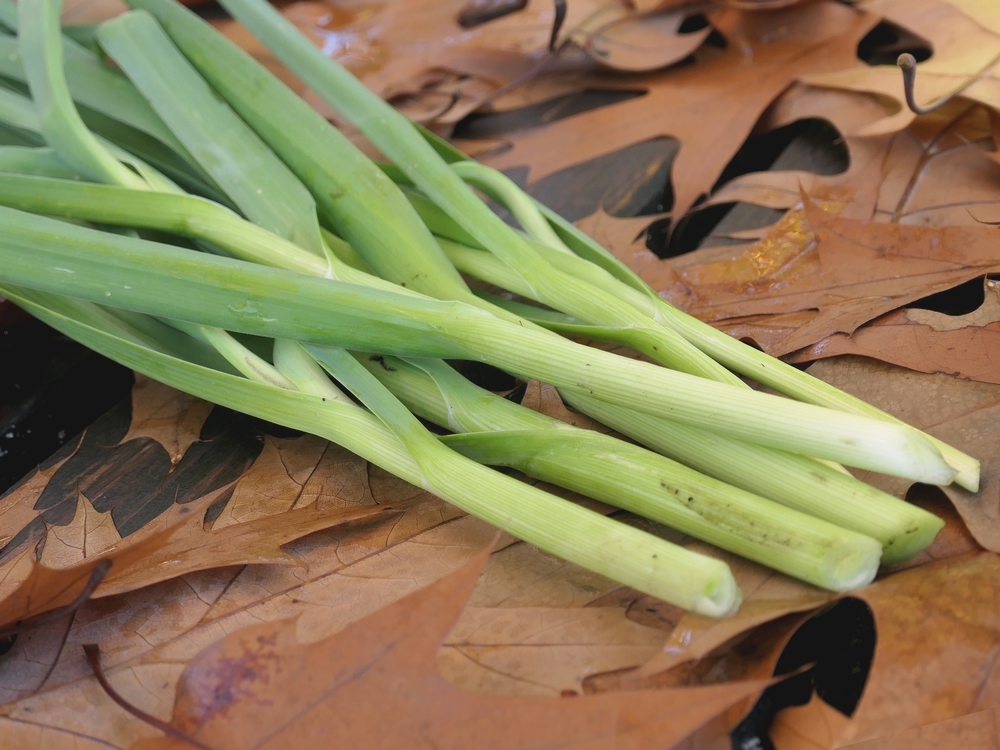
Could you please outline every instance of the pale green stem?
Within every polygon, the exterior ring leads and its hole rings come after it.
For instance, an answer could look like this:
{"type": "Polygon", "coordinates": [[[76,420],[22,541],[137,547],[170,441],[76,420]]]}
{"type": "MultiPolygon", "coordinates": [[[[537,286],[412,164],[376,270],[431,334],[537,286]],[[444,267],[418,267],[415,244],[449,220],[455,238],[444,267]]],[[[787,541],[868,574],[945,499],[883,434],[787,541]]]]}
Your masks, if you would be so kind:
{"type": "Polygon", "coordinates": [[[146,182],[111,155],[86,128],[72,101],[63,72],[63,56],[59,16],[62,5],[61,0],[22,0],[19,4],[19,42],[27,80],[38,112],[41,128],[47,142],[54,147],[64,161],[85,176],[98,181],[142,189],[146,189],[146,182]]]}
{"type": "Polygon", "coordinates": [[[309,193],[283,163],[208,85],[175,47],[153,17],[143,11],[133,11],[101,24],[98,33],[99,40],[205,171],[209,173],[220,187],[253,222],[321,257],[323,253],[314,201],[309,193]]]}
{"type": "Polygon", "coordinates": [[[12,173],[66,179],[79,179],[78,174],[61,160],[53,149],[46,147],[32,147],[0,146],[0,172],[12,173]]]}
{"type": "Polygon", "coordinates": [[[307,346],[309,353],[372,410],[407,447],[425,477],[425,488],[450,500],[465,510],[546,551],[671,602],[716,617],[732,611],[738,605],[739,593],[728,567],[720,561],[698,555],[646,533],[600,515],[471,461],[439,443],[393,395],[344,350],[307,346]]]}
{"type": "Polygon", "coordinates": [[[570,342],[531,326],[520,326],[460,303],[446,303],[287,272],[164,245],[115,236],[4,208],[0,214],[8,230],[0,238],[0,279],[157,315],[254,334],[266,329],[271,336],[414,356],[455,357],[491,362],[521,376],[587,392],[609,402],[662,415],[687,423],[711,423],[713,431],[852,465],[934,483],[949,481],[953,474],[934,448],[915,430],[701,379],[570,342]]]}
{"type": "Polygon", "coordinates": [[[571,253],[549,224],[532,200],[509,178],[500,172],[473,161],[461,161],[451,165],[452,169],[466,182],[478,188],[513,214],[529,236],[537,241],[563,253],[571,253]]]}
{"type": "Polygon", "coordinates": [[[439,424],[468,433],[440,438],[445,444],[482,463],[515,467],[533,477],[573,490],[678,529],[713,544],[812,583],[838,591],[867,584],[875,575],[882,549],[874,539],[800,513],[705,476],[671,460],[606,435],[578,429],[527,409],[472,385],[444,363],[431,360],[402,360],[390,357],[360,357],[366,368],[417,414],[439,424]]]}

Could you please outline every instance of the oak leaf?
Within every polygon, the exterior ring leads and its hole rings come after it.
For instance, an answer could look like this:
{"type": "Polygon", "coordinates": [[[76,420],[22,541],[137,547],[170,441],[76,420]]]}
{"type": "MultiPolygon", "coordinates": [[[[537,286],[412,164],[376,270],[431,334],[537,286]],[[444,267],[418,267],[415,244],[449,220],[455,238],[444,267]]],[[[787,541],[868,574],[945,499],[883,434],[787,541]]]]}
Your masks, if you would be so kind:
{"type": "MultiPolygon", "coordinates": [[[[954,505],[975,540],[987,550],[1000,553],[1000,458],[996,450],[996,426],[1000,413],[1000,386],[958,379],[947,375],[918,373],[888,364],[864,358],[846,356],[816,362],[810,368],[811,373],[847,392],[876,405],[918,428],[922,429],[980,459],[982,463],[980,492],[974,494],[948,485],[941,490],[954,505]]],[[[887,492],[902,497],[912,488],[909,481],[871,473],[860,473],[860,478],[887,492]]]]}
{"type": "MultiPolygon", "coordinates": [[[[489,549],[446,578],[409,596],[353,625],[335,637],[306,646],[296,642],[294,622],[275,622],[238,631],[201,653],[188,665],[180,683],[172,724],[188,736],[219,749],[318,745],[330,739],[360,747],[464,748],[471,745],[499,748],[588,747],[671,747],[728,706],[760,688],[759,681],[681,690],[644,691],[573,698],[530,699],[485,697],[456,689],[434,673],[434,656],[440,642],[454,624],[489,555],[489,549]]],[[[161,739],[136,742],[135,750],[186,746],[177,740],[161,739]]]]}
{"type": "Polygon", "coordinates": [[[845,354],[851,354],[875,358],[924,373],[945,373],[959,377],[1000,385],[1000,372],[993,363],[1000,360],[1000,284],[987,278],[983,283],[985,288],[984,302],[977,310],[964,315],[953,315],[912,307],[900,309],[872,321],[850,335],[835,334],[795,354],[790,361],[803,362],[845,354]]]}
{"type": "MultiPolygon", "coordinates": [[[[105,419],[105,428],[95,428],[97,446],[85,435],[69,456],[38,472],[0,499],[0,522],[10,533],[1,569],[0,597],[0,623],[14,623],[63,606],[77,596],[95,567],[102,559],[114,562],[94,595],[105,596],[211,567],[260,563],[295,563],[281,545],[325,528],[398,511],[389,505],[376,502],[360,483],[361,492],[345,493],[359,484],[350,472],[365,463],[355,457],[345,461],[342,450],[311,437],[289,442],[266,438],[263,453],[243,476],[227,482],[224,473],[214,472],[217,486],[198,496],[199,483],[180,480],[170,503],[133,532],[122,535],[123,521],[137,512],[107,498],[120,493],[123,502],[141,510],[147,502],[143,492],[161,495],[163,481],[183,474],[185,457],[197,459],[205,452],[191,450],[197,439],[211,406],[140,377],[132,393],[132,419],[119,445],[100,447],[101,436],[123,431],[120,423],[113,429],[114,413],[105,419]],[[51,513],[54,507],[64,505],[59,488],[51,486],[71,470],[73,512],[64,519],[51,513]],[[151,439],[183,454],[169,456],[160,465],[151,439]],[[124,449],[125,461],[107,461],[117,449],[124,449]],[[96,508],[91,496],[101,499],[101,509],[96,508]],[[170,472],[158,478],[156,468],[170,472]],[[194,496],[179,495],[183,487],[194,496]]],[[[405,496],[393,499],[397,508],[405,507],[405,496]]]]}
{"type": "Polygon", "coordinates": [[[878,642],[871,671],[859,707],[837,741],[841,745],[950,719],[995,706],[1000,698],[1000,672],[997,668],[1000,645],[1000,601],[991,595],[1000,579],[1000,557],[993,553],[983,552],[970,556],[962,556],[913,568],[889,577],[856,594],[869,605],[875,617],[878,642]]]}
{"type": "MultiPolygon", "coordinates": [[[[957,95],[963,99],[984,104],[994,109],[1000,108],[1000,78],[996,78],[995,69],[1000,60],[1000,24],[988,9],[989,4],[971,0],[868,0],[861,6],[898,24],[929,41],[933,49],[933,56],[917,68],[915,96],[918,105],[926,106],[957,95]]],[[[856,135],[873,136],[893,133],[905,129],[917,116],[904,104],[902,79],[899,69],[895,65],[846,68],[841,71],[802,76],[804,81],[812,84],[873,93],[897,101],[897,113],[857,130],[856,135]]]]}
{"type": "Polygon", "coordinates": [[[995,251],[998,231],[987,227],[946,227],[940,229],[858,221],[831,215],[807,200],[803,209],[790,212],[761,241],[737,257],[698,264],[692,257],[679,275],[687,293],[678,302],[690,312],[740,338],[750,338],[776,357],[807,347],[835,333],[851,334],[866,322],[926,296],[1000,270],[995,251]]]}
{"type": "Polygon", "coordinates": [[[711,14],[712,25],[731,42],[723,53],[708,55],[694,64],[657,73],[622,78],[616,88],[642,89],[646,95],[589,111],[537,128],[507,135],[513,148],[487,161],[501,170],[529,165],[531,183],[571,165],[659,136],[672,136],[682,143],[672,167],[673,217],[682,217],[702,194],[708,194],[725,167],[752,130],[759,117],[784,89],[806,73],[837,70],[853,66],[856,44],[877,23],[875,17],[824,0],[765,13],[728,9],[711,14]]]}

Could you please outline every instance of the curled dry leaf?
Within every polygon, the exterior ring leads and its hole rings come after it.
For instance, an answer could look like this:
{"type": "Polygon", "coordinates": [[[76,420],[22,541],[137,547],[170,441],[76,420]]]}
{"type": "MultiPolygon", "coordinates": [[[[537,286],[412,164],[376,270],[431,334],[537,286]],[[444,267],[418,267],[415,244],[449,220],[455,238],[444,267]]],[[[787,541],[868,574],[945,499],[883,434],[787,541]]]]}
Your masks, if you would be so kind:
{"type": "MultiPolygon", "coordinates": [[[[690,10],[666,8],[645,12],[622,0],[587,0],[567,4],[567,16],[555,41],[559,59],[549,48],[554,20],[553,3],[545,1],[467,4],[454,0],[447,2],[398,2],[355,9],[308,1],[291,3],[282,12],[325,52],[360,76],[366,84],[417,121],[451,125],[484,103],[498,97],[506,102],[502,89],[550,67],[561,72],[592,69],[595,63],[621,71],[648,71],[664,67],[690,56],[711,32],[711,26],[684,34],[679,31],[690,10]]],[[[233,22],[221,22],[219,28],[274,69],[300,92],[303,86],[280,67],[266,49],[233,22]]]]}
{"type": "Polygon", "coordinates": [[[910,569],[884,579],[857,594],[873,609],[879,644],[860,705],[839,737],[838,744],[847,744],[953,718],[995,706],[1000,698],[1000,635],[1000,600],[988,593],[995,591],[1000,577],[1000,557],[993,553],[984,552],[971,556],[963,556],[910,569]]]}
{"type": "Polygon", "coordinates": [[[825,702],[814,692],[806,705],[789,707],[777,713],[768,733],[776,750],[827,750],[832,747],[850,719],[825,702]]]}
{"type": "MultiPolygon", "coordinates": [[[[171,723],[186,734],[219,750],[320,745],[332,735],[345,744],[360,747],[465,748],[472,744],[492,748],[602,747],[671,747],[738,700],[761,687],[754,682],[678,690],[642,691],[571,698],[497,698],[463,692],[444,681],[434,671],[435,653],[470,594],[488,555],[488,549],[446,578],[400,600],[353,625],[334,637],[306,646],[297,641],[294,622],[280,621],[237,631],[198,655],[184,670],[171,723]]],[[[167,738],[137,742],[136,750],[184,746],[167,738]]]]}
{"type": "Polygon", "coordinates": [[[124,570],[141,561],[167,543],[174,528],[148,536],[142,544],[110,550],[69,568],[53,569],[31,560],[26,560],[28,569],[27,573],[17,580],[11,580],[11,576],[4,576],[0,602],[0,632],[15,631],[35,617],[83,602],[92,591],[94,582],[107,579],[108,571],[115,569],[124,570]]]}
{"type": "Polygon", "coordinates": [[[981,226],[981,222],[999,219],[996,185],[1000,175],[996,165],[994,126],[1000,116],[965,100],[956,100],[919,119],[899,133],[881,136],[850,135],[864,124],[875,122],[887,112],[885,102],[864,93],[797,84],[787,91],[762,118],[758,127],[765,132],[808,118],[825,118],[842,133],[851,166],[842,174],[820,175],[803,171],[772,171],[751,173],[734,178],[715,193],[707,204],[722,204],[736,201],[776,208],[791,208],[799,202],[802,190],[814,196],[845,196],[844,217],[928,226],[981,226]]]}
{"type": "Polygon", "coordinates": [[[711,26],[687,33],[678,33],[689,13],[683,9],[637,13],[631,8],[612,5],[607,7],[610,13],[596,13],[570,35],[594,60],[613,69],[632,72],[646,72],[665,67],[686,58],[699,48],[712,31],[711,26]]]}
{"type": "MultiPolygon", "coordinates": [[[[1000,105],[1000,78],[996,78],[996,67],[1000,60],[1000,24],[985,28],[982,22],[989,12],[980,12],[976,19],[971,12],[978,4],[985,10],[988,3],[979,3],[975,0],[869,0],[862,5],[868,11],[878,14],[927,40],[933,49],[933,57],[917,66],[915,96],[918,106],[928,106],[956,95],[997,109],[1000,105]]],[[[873,93],[897,102],[897,113],[854,131],[856,135],[874,136],[900,132],[917,117],[904,103],[902,77],[898,68],[893,66],[853,67],[840,71],[802,76],[804,81],[817,85],[873,93]]]]}
{"type": "MultiPolygon", "coordinates": [[[[979,750],[1000,750],[1000,709],[994,708],[987,710],[979,711],[947,720],[888,735],[880,736],[874,739],[850,744],[851,750],[947,750],[951,748],[975,748],[979,750]]],[[[786,750],[780,747],[775,750],[786,750]]]]}

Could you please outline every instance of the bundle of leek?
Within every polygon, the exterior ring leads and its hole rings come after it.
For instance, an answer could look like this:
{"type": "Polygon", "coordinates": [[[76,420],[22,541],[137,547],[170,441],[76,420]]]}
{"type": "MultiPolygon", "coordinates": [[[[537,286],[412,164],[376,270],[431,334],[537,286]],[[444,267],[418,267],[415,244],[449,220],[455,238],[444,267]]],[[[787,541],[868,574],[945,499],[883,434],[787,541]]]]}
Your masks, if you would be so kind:
{"type": "Polygon", "coordinates": [[[928,545],[942,524],[935,516],[855,480],[835,462],[930,483],[977,487],[977,461],[820,381],[725,336],[668,305],[613,256],[498,173],[472,161],[412,124],[320,53],[263,0],[222,0],[229,10],[393,162],[378,166],[257,62],[173,0],[129,0],[135,10],[100,26],[95,37],[124,75],[60,32],[58,0],[0,0],[0,93],[0,292],[63,332],[136,370],[208,400],[327,438],[528,542],[650,594],[706,614],[723,615],[738,606],[740,595],[728,565],[559,498],[484,465],[508,466],[655,520],[821,587],[844,591],[870,582],[880,561],[901,561],[928,545]],[[567,402],[652,449],[571,427],[477,388],[440,359],[476,360],[557,386],[567,402]],[[572,342],[560,332],[631,346],[658,364],[625,358],[572,342]],[[472,292],[462,273],[532,300],[530,305],[472,292]],[[504,225],[470,185],[509,208],[525,231],[504,225]],[[732,370],[789,395],[789,399],[753,391],[732,370]],[[455,434],[435,438],[413,414],[435,422],[455,434]]]}

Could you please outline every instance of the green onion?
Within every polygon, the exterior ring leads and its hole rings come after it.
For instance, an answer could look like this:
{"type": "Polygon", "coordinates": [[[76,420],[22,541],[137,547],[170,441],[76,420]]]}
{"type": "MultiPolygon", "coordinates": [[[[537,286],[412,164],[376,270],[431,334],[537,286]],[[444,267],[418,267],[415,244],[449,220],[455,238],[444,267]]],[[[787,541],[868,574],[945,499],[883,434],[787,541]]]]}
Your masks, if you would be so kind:
{"type": "Polygon", "coordinates": [[[27,80],[39,114],[40,127],[47,141],[67,164],[85,176],[98,181],[144,189],[147,183],[109,154],[84,125],[72,101],[63,73],[63,57],[59,19],[61,0],[21,0],[19,8],[19,42],[27,80]]]}
{"type": "Polygon", "coordinates": [[[870,537],[809,516],[708,477],[667,458],[600,433],[582,430],[537,413],[475,386],[439,360],[407,360],[378,356],[361,356],[362,364],[416,414],[462,434],[440,438],[446,445],[479,462],[514,467],[535,478],[556,484],[639,514],[816,585],[835,590],[848,590],[868,584],[875,576],[883,546],[870,537]]]}
{"type": "MultiPolygon", "coordinates": [[[[371,384],[354,383],[370,402],[377,402],[381,418],[389,421],[407,438],[404,442],[376,417],[348,401],[239,377],[195,364],[175,355],[164,341],[136,335],[126,324],[115,321],[113,311],[93,310],[98,306],[9,287],[0,287],[1,292],[46,322],[96,350],[162,382],[211,401],[332,440],[389,471],[417,485],[426,486],[444,498],[531,543],[657,597],[703,614],[717,617],[734,611],[739,602],[739,591],[726,563],[672,544],[473,463],[436,442],[429,434],[422,438],[420,423],[410,424],[385,396],[371,393],[371,384]]],[[[339,371],[336,351],[316,350],[320,359],[339,371]]],[[[280,360],[288,369],[297,370],[287,357],[280,360]]],[[[316,376],[307,374],[299,379],[308,382],[316,376]]]]}
{"type": "Polygon", "coordinates": [[[63,179],[79,179],[77,173],[66,165],[51,148],[40,147],[0,146],[0,172],[42,176],[63,179]]]}
{"type": "Polygon", "coordinates": [[[246,215],[252,216],[255,223],[322,257],[322,245],[312,197],[285,166],[209,87],[177,50],[153,18],[145,12],[135,10],[101,25],[97,32],[101,44],[123,69],[197,161],[246,215]],[[218,142],[225,143],[225,150],[215,147],[218,142]],[[266,175],[267,182],[253,177],[266,175]]]}
{"type": "MultiPolygon", "coordinates": [[[[561,243],[577,255],[602,268],[623,284],[613,290],[657,320],[671,327],[698,348],[732,370],[755,380],[780,392],[804,402],[902,424],[901,420],[794,367],[729,336],[692,316],[687,315],[661,298],[634,272],[591,238],[547,207],[535,201],[538,210],[549,222],[561,243]]],[[[927,435],[956,472],[954,482],[971,492],[979,492],[980,462],[938,439],[927,435]]],[[[436,233],[467,246],[478,246],[460,227],[423,196],[416,197],[409,191],[408,197],[436,233]]],[[[426,129],[418,127],[418,131],[445,160],[453,164],[468,161],[468,157],[426,129]]],[[[396,167],[383,165],[385,172],[403,185],[413,183],[396,167]]],[[[575,264],[562,267],[573,275],[583,273],[583,265],[575,264]]],[[[586,271],[582,278],[593,280],[592,272],[586,271]]]]}
{"type": "MultiPolygon", "coordinates": [[[[16,55],[0,67],[28,81],[34,101],[0,86],[0,118],[7,142],[42,148],[0,148],[0,291],[79,340],[173,386],[283,424],[320,434],[533,544],[642,590],[707,614],[725,614],[740,598],[727,566],[540,491],[480,464],[508,466],[610,502],[821,586],[843,591],[869,582],[882,559],[902,560],[931,541],[941,521],[817,462],[822,459],[933,483],[951,482],[961,461],[913,428],[755,392],[704,351],[726,349],[722,362],[746,362],[662,300],[607,252],[496,171],[474,163],[411,124],[320,53],[260,0],[227,0],[227,6],[396,163],[378,167],[264,68],[201,21],[169,0],[132,0],[140,9],[101,25],[93,35],[125,73],[124,77],[58,33],[58,0],[25,0],[19,11],[21,61],[16,55]],[[555,385],[567,400],[666,454],[679,455],[700,471],[615,438],[569,427],[475,388],[438,359],[473,359],[555,385]],[[623,343],[680,372],[573,343],[555,332],[623,343]],[[469,290],[455,267],[547,306],[537,307],[469,290]],[[470,186],[510,208],[527,234],[504,225],[470,186]],[[63,53],[97,66],[93,82],[63,75],[63,53]],[[408,409],[463,433],[436,439],[408,409]],[[184,186],[209,199],[188,194],[155,167],[162,166],[184,186]],[[171,237],[188,237],[196,251],[173,243],[171,237]],[[360,362],[346,350],[377,352],[360,362]],[[732,468],[740,460],[755,464],[743,472],[732,468]]],[[[0,51],[15,42],[0,33],[0,51]]]]}
{"type": "Polygon", "coordinates": [[[190,62],[289,167],[313,195],[322,218],[359,253],[376,273],[401,285],[437,296],[471,301],[475,299],[394,183],[342,134],[259,63],[188,10],[169,0],[131,0],[129,5],[151,12],[190,62]]]}
{"type": "Polygon", "coordinates": [[[845,414],[691,376],[578,345],[530,327],[521,327],[461,303],[444,303],[275,270],[136,239],[118,237],[7,209],[0,211],[7,229],[0,251],[0,279],[10,283],[55,291],[161,316],[248,333],[272,330],[275,338],[288,338],[402,355],[476,359],[504,367],[518,375],[593,394],[606,401],[654,413],[668,414],[678,422],[709,423],[714,431],[789,450],[931,483],[948,482],[954,474],[927,440],[911,428],[845,414]],[[182,278],[191,293],[179,300],[170,290],[182,278]],[[116,265],[113,277],[106,269],[116,265]]]}

